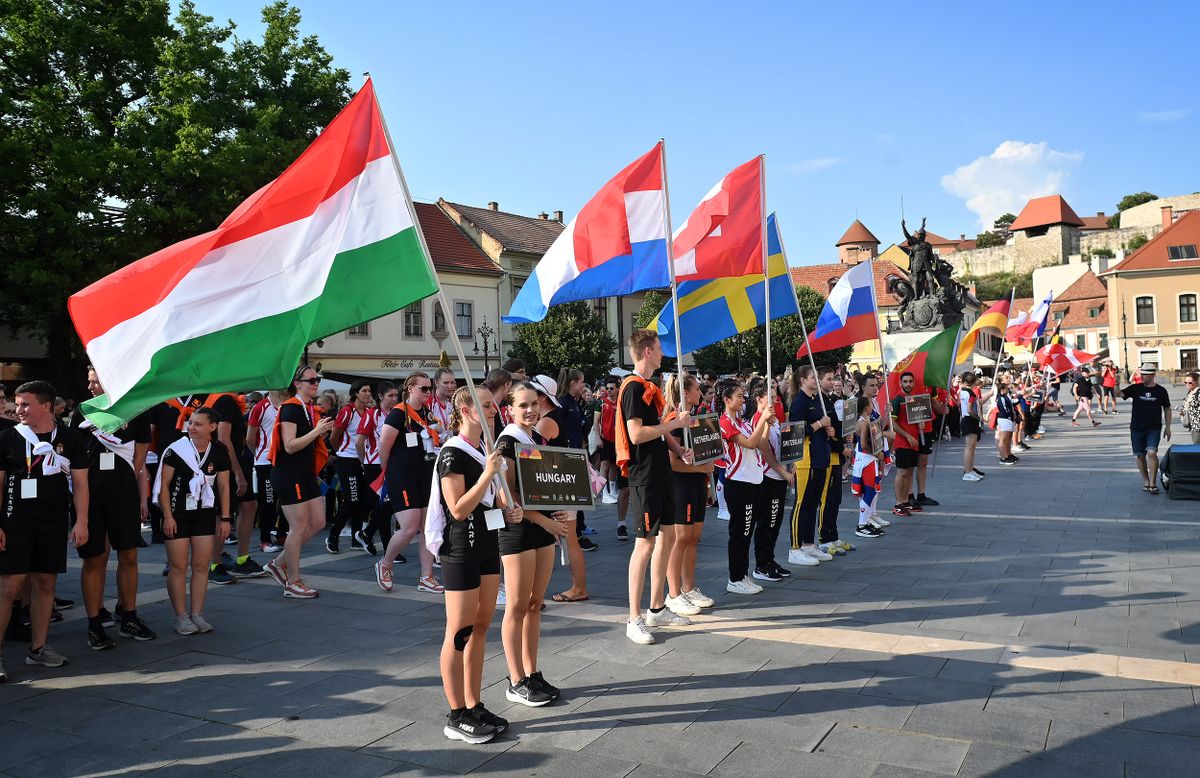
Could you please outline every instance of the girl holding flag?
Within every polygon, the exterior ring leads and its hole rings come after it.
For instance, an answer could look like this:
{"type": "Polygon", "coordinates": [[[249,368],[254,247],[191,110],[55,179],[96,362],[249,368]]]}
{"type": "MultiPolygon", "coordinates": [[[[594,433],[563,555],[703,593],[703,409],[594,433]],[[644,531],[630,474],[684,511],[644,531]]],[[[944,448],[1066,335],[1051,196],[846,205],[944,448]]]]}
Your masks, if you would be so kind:
{"type": "Polygon", "coordinates": [[[851,492],[859,498],[859,520],[855,535],[865,538],[874,538],[883,535],[883,530],[875,526],[872,518],[876,513],[875,505],[881,486],[884,463],[882,445],[877,453],[874,449],[876,436],[882,444],[882,435],[878,427],[878,422],[872,419],[874,411],[871,399],[865,396],[858,398],[856,406],[857,420],[853,441],[853,457],[851,492]]]}

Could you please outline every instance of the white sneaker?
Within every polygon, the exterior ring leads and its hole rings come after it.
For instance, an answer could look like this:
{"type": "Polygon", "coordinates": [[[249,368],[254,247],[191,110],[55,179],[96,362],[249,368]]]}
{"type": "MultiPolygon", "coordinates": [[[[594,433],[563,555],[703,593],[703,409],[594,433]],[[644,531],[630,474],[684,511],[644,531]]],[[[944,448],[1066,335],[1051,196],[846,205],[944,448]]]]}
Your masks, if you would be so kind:
{"type": "Polygon", "coordinates": [[[666,607],[672,612],[681,616],[697,615],[701,612],[700,607],[691,601],[687,594],[682,593],[677,597],[672,597],[668,596],[665,600],[666,607]]]}
{"type": "Polygon", "coordinates": [[[867,518],[868,523],[877,528],[881,529],[890,526],[891,522],[882,518],[878,513],[873,513],[867,518]]]}
{"type": "Polygon", "coordinates": [[[717,519],[724,521],[730,521],[730,516],[728,510],[723,509],[719,509],[717,515],[717,519]]]}
{"type": "Polygon", "coordinates": [[[791,565],[810,566],[815,566],[819,565],[819,560],[808,555],[801,549],[789,549],[788,563],[791,565]]]}
{"type": "Polygon", "coordinates": [[[603,491],[601,497],[601,502],[604,504],[614,504],[618,502],[617,496],[612,494],[607,491],[603,491]]]}
{"type": "Polygon", "coordinates": [[[648,610],[645,614],[644,621],[647,626],[659,626],[678,627],[691,625],[691,621],[685,616],[675,614],[669,608],[665,607],[657,613],[648,610]]]}
{"type": "Polygon", "coordinates": [[[962,479],[964,481],[973,482],[977,482],[982,480],[982,478],[973,472],[968,472],[963,474],[962,479]]]}
{"type": "Polygon", "coordinates": [[[833,556],[823,551],[816,545],[803,547],[801,549],[803,553],[820,561],[831,561],[833,556]]]}
{"type": "Polygon", "coordinates": [[[763,591],[763,588],[754,583],[747,578],[737,581],[728,581],[726,588],[727,592],[742,595],[754,595],[763,591]]]}
{"type": "Polygon", "coordinates": [[[696,606],[700,608],[709,608],[715,606],[715,601],[706,595],[697,587],[684,593],[689,601],[696,606]]]}
{"type": "Polygon", "coordinates": [[[655,643],[655,639],[652,633],[648,629],[644,619],[640,617],[634,621],[627,621],[626,634],[627,638],[633,642],[643,645],[650,645],[655,643]]]}
{"type": "Polygon", "coordinates": [[[188,614],[185,614],[176,616],[174,628],[178,635],[187,636],[196,634],[200,631],[193,622],[188,614]]]}

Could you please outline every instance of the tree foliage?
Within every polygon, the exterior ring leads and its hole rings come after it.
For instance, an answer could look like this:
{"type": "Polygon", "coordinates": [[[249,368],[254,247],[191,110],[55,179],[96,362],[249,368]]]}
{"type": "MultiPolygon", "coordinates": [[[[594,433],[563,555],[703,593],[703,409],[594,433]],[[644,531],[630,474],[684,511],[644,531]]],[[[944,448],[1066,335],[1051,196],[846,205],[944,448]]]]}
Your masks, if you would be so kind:
{"type": "Polygon", "coordinates": [[[669,300],[669,296],[657,290],[649,290],[644,293],[642,305],[634,317],[633,324],[635,328],[642,329],[649,327],[651,323],[669,300]]]}
{"type": "Polygon", "coordinates": [[[1129,253],[1136,251],[1149,242],[1149,238],[1143,234],[1139,233],[1130,238],[1125,244],[1124,248],[1129,253]]]}
{"type": "Polygon", "coordinates": [[[1009,297],[1015,287],[1015,294],[1016,298],[1032,297],[1033,291],[1032,271],[1027,273],[1003,272],[979,276],[964,276],[960,279],[962,283],[967,285],[974,283],[976,287],[976,298],[982,301],[993,301],[1009,297]]]}
{"type": "Polygon", "coordinates": [[[985,248],[1005,245],[1005,241],[1003,237],[995,232],[991,231],[985,231],[977,235],[976,242],[976,248],[985,248]]]}
{"type": "Polygon", "coordinates": [[[541,322],[517,325],[514,329],[515,343],[508,353],[509,357],[521,359],[526,363],[529,374],[542,373],[556,377],[560,368],[571,367],[581,370],[589,381],[607,374],[615,364],[613,355],[618,345],[605,324],[593,311],[587,302],[580,301],[551,307],[546,317],[541,322]]]}
{"type": "Polygon", "coordinates": [[[993,229],[1007,231],[1015,221],[1017,217],[1011,213],[1005,213],[993,221],[993,229]]]}
{"type": "Polygon", "coordinates": [[[1159,199],[1158,196],[1147,191],[1142,191],[1136,193],[1125,195],[1117,204],[1117,211],[1120,212],[1139,205],[1159,199]]]}

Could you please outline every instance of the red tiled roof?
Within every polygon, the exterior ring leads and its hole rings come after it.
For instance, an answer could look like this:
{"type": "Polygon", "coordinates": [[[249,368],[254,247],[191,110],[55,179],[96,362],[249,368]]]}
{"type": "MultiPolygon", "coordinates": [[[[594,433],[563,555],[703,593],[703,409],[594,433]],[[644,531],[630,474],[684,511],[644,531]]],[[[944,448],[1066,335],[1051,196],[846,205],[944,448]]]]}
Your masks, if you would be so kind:
{"type": "Polygon", "coordinates": [[[565,227],[563,223],[553,220],[531,217],[494,210],[463,205],[446,201],[441,201],[460,213],[464,219],[494,238],[507,250],[542,255],[547,250],[565,227]]]}
{"type": "Polygon", "coordinates": [[[442,270],[493,275],[500,276],[502,272],[491,259],[478,248],[437,205],[428,203],[414,203],[422,231],[429,246],[430,254],[437,269],[442,270]]]}
{"type": "Polygon", "coordinates": [[[977,239],[964,239],[957,242],[957,250],[964,251],[973,250],[977,248],[977,239]]]}
{"type": "MultiPolygon", "coordinates": [[[[830,290],[829,280],[836,282],[855,265],[839,263],[804,266],[794,266],[789,269],[794,284],[806,285],[827,298],[830,290]]],[[[898,307],[901,301],[894,295],[886,291],[886,277],[892,274],[907,280],[908,274],[892,262],[875,260],[872,265],[878,306],[883,307],[898,307]]]]}
{"type": "Polygon", "coordinates": [[[956,245],[960,242],[957,240],[952,240],[941,236],[926,229],[926,241],[932,246],[956,245]]]}
{"type": "Polygon", "coordinates": [[[1169,247],[1187,245],[1200,246],[1200,211],[1189,211],[1139,249],[1127,257],[1122,262],[1106,271],[1105,275],[1128,271],[1165,270],[1185,270],[1200,271],[1200,258],[1181,260],[1170,260],[1169,255],[1169,247]]]}
{"type": "Polygon", "coordinates": [[[1083,223],[1082,229],[1088,231],[1096,231],[1109,229],[1108,218],[1103,212],[1094,216],[1085,216],[1080,218],[1083,223]]]}
{"type": "Polygon", "coordinates": [[[1066,290],[1056,297],[1055,301],[1065,302],[1075,300],[1090,300],[1100,298],[1107,300],[1107,288],[1104,282],[1092,271],[1089,269],[1069,286],[1066,290]]]}
{"type": "Polygon", "coordinates": [[[1050,195],[1029,200],[1009,229],[1015,231],[1059,224],[1066,224],[1083,227],[1084,223],[1060,195],[1050,195]]]}
{"type": "Polygon", "coordinates": [[[1047,325],[1048,329],[1058,326],[1068,329],[1073,328],[1104,327],[1108,326],[1107,303],[1107,297],[1087,299],[1079,298],[1060,303],[1056,301],[1051,306],[1051,318],[1047,325]],[[1064,314],[1061,322],[1056,323],[1053,316],[1060,311],[1064,314]],[[1089,315],[1092,310],[1097,311],[1095,316],[1089,315]]]}
{"type": "Polygon", "coordinates": [[[856,219],[834,246],[839,246],[850,243],[873,243],[878,245],[880,242],[860,220],[856,219]]]}

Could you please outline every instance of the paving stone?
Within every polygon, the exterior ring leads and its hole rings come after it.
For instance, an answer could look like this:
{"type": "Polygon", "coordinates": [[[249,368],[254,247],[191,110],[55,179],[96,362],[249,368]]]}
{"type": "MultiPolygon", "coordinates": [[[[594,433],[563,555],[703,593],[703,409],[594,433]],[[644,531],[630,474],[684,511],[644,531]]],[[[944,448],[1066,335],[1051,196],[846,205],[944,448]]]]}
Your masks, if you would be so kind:
{"type": "Polygon", "coordinates": [[[522,743],[494,757],[481,770],[492,776],[522,778],[529,776],[575,778],[581,775],[592,776],[599,778],[623,778],[628,775],[637,767],[637,763],[618,758],[558,749],[539,744],[522,743]]]}
{"type": "Polygon", "coordinates": [[[684,730],[684,739],[704,739],[711,736],[736,738],[746,742],[768,745],[786,744],[789,749],[810,752],[815,749],[836,724],[836,713],[824,719],[804,714],[767,714],[742,708],[726,707],[717,707],[703,713],[684,730]]]}
{"type": "Polygon", "coordinates": [[[924,703],[930,702],[969,701],[976,703],[978,709],[982,710],[992,692],[992,686],[951,680],[940,678],[933,682],[923,678],[894,678],[875,676],[864,685],[858,694],[924,703]]]}
{"type": "Polygon", "coordinates": [[[676,733],[661,731],[653,728],[624,723],[609,731],[584,748],[583,752],[635,761],[673,769],[704,773],[708,773],[738,746],[739,742],[736,738],[715,736],[699,741],[680,738],[676,733]]]}
{"type": "Polygon", "coordinates": [[[797,692],[777,710],[781,715],[806,716],[822,721],[834,719],[841,723],[859,724],[884,730],[899,731],[916,706],[903,701],[896,701],[869,697],[864,695],[835,692],[797,692]]]}
{"type": "Polygon", "coordinates": [[[948,702],[918,705],[904,725],[903,731],[919,733],[962,740],[990,742],[1008,746],[1038,750],[1044,747],[1051,720],[1048,716],[1025,715],[1009,712],[999,715],[976,709],[973,703],[948,702]]]}
{"type": "Polygon", "coordinates": [[[293,740],[252,731],[224,724],[210,722],[182,733],[175,738],[149,743],[145,749],[165,758],[174,759],[186,764],[199,765],[216,770],[228,772],[267,755],[285,750],[297,744],[293,740]]]}
{"type": "Polygon", "coordinates": [[[0,724],[0,743],[4,743],[0,750],[0,770],[12,765],[19,765],[34,757],[38,757],[82,743],[82,739],[73,735],[16,721],[7,721],[0,724]]]}
{"type": "Polygon", "coordinates": [[[414,723],[405,728],[386,736],[361,749],[356,753],[454,773],[465,774],[478,768],[496,756],[515,746],[518,742],[511,733],[506,732],[486,744],[476,746],[450,740],[443,733],[446,717],[444,704],[439,715],[422,716],[414,723]]]}
{"type": "Polygon", "coordinates": [[[875,763],[839,756],[829,756],[819,753],[810,753],[785,747],[781,745],[758,742],[743,742],[708,774],[716,776],[735,776],[739,778],[746,775],[785,778],[810,776],[816,778],[843,776],[849,778],[866,775],[875,767],[875,763]]]}
{"type": "Polygon", "coordinates": [[[1080,754],[1093,758],[1107,758],[1119,761],[1131,761],[1147,765],[1158,765],[1179,769],[1189,768],[1194,769],[1200,762],[1200,739],[1160,733],[1154,733],[1113,726],[1097,732],[1085,724],[1064,720],[1055,720],[1051,726],[1046,748],[1063,753],[1080,754]]]}
{"type": "Polygon", "coordinates": [[[316,705],[264,728],[262,732],[334,747],[353,750],[364,746],[414,723],[414,719],[408,718],[406,709],[400,704],[374,706],[368,703],[344,702],[316,705]]]}
{"type": "Polygon", "coordinates": [[[335,775],[350,778],[375,778],[391,771],[398,766],[395,761],[348,750],[301,744],[295,744],[286,749],[261,758],[234,770],[233,774],[250,778],[260,778],[264,776],[277,776],[292,778],[297,775],[335,775]]]}
{"type": "Polygon", "coordinates": [[[823,741],[817,752],[875,761],[905,767],[952,775],[957,773],[967,752],[969,742],[915,734],[885,732],[858,726],[839,724],[823,741]]]}
{"type": "Polygon", "coordinates": [[[139,775],[167,765],[174,760],[161,757],[147,749],[130,749],[103,742],[86,741],[61,749],[55,749],[47,753],[32,756],[18,765],[9,765],[4,769],[21,778],[59,778],[70,775],[117,775],[128,776],[139,775]]]}
{"type": "Polygon", "coordinates": [[[965,777],[1042,778],[1049,776],[1087,776],[1091,778],[1121,778],[1125,775],[1122,761],[1106,761],[1065,754],[1054,751],[1027,750],[978,741],[971,744],[958,774],[965,777]]]}

